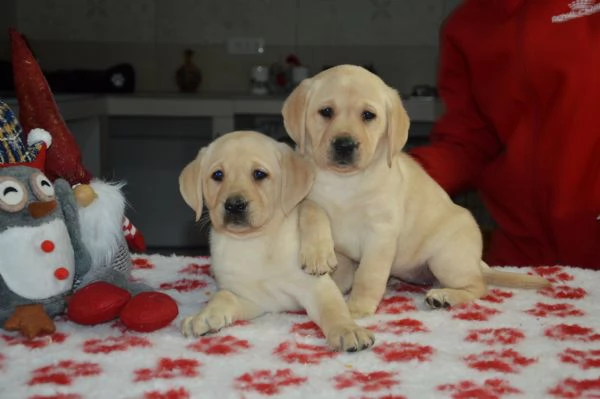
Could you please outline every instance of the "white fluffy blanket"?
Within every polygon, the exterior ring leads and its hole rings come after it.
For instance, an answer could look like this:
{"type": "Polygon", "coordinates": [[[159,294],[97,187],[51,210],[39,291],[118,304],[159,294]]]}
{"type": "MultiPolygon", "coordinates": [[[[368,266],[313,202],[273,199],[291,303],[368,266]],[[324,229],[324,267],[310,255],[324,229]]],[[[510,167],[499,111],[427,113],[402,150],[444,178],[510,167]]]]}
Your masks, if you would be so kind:
{"type": "Polygon", "coordinates": [[[600,398],[600,273],[564,267],[546,267],[536,270],[556,283],[554,287],[536,292],[493,288],[487,297],[471,305],[443,311],[429,311],[423,304],[423,288],[392,281],[376,316],[359,321],[376,332],[377,342],[371,350],[353,354],[331,353],[315,325],[302,314],[268,315],[249,322],[241,322],[215,335],[185,340],[177,327],[182,317],[198,310],[216,289],[209,273],[208,258],[168,257],[153,255],[136,258],[134,276],[172,295],[180,304],[180,317],[170,326],[152,334],[127,333],[119,322],[85,328],[60,319],[57,324],[57,332],[50,337],[29,341],[0,330],[0,398],[36,399],[117,398],[181,399],[186,398],[363,398],[367,399],[434,398],[474,399],[519,398],[600,398]]]}

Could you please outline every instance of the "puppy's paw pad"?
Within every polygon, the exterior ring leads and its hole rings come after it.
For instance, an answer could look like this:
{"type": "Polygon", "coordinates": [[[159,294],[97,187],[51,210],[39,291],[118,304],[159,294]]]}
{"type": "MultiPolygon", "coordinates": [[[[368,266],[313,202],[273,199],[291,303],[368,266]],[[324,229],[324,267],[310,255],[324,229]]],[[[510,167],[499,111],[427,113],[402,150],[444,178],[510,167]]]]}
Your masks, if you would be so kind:
{"type": "Polygon", "coordinates": [[[438,309],[447,308],[451,307],[451,301],[450,299],[443,290],[434,290],[429,291],[426,296],[425,301],[430,308],[434,309],[438,309]]]}
{"type": "Polygon", "coordinates": [[[373,333],[367,329],[366,329],[355,324],[350,324],[348,325],[342,326],[332,329],[327,338],[328,343],[331,348],[336,351],[355,352],[361,351],[373,346],[375,339],[373,333]]]}
{"type": "Polygon", "coordinates": [[[184,319],[181,324],[181,330],[184,336],[191,336],[198,337],[210,333],[217,332],[223,328],[232,324],[231,317],[222,313],[215,312],[208,310],[209,311],[204,311],[194,316],[190,316],[184,319]]]}

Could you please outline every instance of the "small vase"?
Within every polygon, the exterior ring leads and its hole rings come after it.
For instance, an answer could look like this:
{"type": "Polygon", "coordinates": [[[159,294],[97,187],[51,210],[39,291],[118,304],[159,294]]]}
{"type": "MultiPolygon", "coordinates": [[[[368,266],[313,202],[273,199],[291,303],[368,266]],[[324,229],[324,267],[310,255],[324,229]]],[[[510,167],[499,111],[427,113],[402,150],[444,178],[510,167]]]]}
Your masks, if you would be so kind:
{"type": "Polygon", "coordinates": [[[202,81],[202,74],[199,68],[194,64],[193,59],[194,52],[190,48],[184,51],[184,64],[178,68],[176,72],[176,81],[180,91],[187,93],[196,92],[202,81]]]}

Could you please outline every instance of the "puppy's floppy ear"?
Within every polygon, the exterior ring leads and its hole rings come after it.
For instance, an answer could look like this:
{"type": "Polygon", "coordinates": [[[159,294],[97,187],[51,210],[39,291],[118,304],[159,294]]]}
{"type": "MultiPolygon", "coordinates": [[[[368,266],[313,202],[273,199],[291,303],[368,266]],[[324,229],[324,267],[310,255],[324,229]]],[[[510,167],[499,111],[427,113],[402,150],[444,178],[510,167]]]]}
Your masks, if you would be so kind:
{"type": "Polygon", "coordinates": [[[300,154],[304,154],[305,148],[307,111],[311,93],[312,79],[309,78],[302,81],[291,93],[285,100],[282,108],[282,112],[285,128],[289,136],[295,141],[299,148],[300,154]]]}
{"type": "Polygon", "coordinates": [[[387,128],[386,135],[388,142],[388,152],[387,156],[388,166],[391,167],[393,158],[400,152],[407,142],[410,124],[410,120],[401,100],[400,96],[397,91],[391,88],[388,88],[387,115],[387,128]]]}
{"type": "Polygon", "coordinates": [[[281,202],[283,210],[286,215],[290,213],[308,194],[313,184],[315,177],[315,170],[311,163],[287,145],[282,143],[277,143],[281,153],[281,161],[280,159],[282,183],[281,181],[281,202]]]}
{"type": "Polygon", "coordinates": [[[202,159],[206,152],[206,147],[200,150],[196,158],[184,168],[179,177],[179,186],[180,192],[184,200],[196,213],[196,221],[200,220],[203,208],[203,198],[201,177],[202,167],[202,159]]]}

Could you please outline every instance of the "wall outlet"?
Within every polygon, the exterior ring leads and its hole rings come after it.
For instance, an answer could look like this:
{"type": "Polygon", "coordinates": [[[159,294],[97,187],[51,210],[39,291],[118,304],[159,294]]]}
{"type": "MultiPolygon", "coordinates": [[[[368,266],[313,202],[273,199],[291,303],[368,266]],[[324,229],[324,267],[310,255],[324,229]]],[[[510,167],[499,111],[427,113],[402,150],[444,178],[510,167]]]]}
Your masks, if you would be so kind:
{"type": "Polygon", "coordinates": [[[259,55],[265,53],[265,42],[263,38],[257,37],[239,37],[228,39],[227,44],[227,49],[229,54],[246,55],[259,55]]]}

